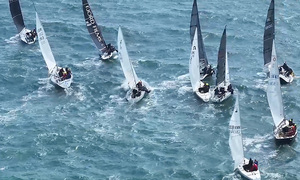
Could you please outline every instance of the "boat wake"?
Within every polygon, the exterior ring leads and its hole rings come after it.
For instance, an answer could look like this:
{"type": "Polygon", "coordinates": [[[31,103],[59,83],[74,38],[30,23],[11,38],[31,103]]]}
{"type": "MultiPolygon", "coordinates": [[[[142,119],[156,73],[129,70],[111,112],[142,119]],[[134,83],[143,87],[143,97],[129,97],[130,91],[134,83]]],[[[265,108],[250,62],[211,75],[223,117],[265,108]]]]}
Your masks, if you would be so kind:
{"type": "Polygon", "coordinates": [[[14,44],[18,43],[20,39],[19,38],[19,34],[16,34],[15,36],[8,38],[10,39],[5,39],[5,42],[9,44],[14,44]]]}

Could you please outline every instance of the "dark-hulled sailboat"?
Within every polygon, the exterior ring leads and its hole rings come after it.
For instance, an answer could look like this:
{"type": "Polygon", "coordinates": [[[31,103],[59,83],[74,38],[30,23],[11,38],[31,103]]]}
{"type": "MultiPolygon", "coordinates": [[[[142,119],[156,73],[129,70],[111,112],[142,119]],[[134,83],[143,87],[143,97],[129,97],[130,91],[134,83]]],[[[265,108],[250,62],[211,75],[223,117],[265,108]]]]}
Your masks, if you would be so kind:
{"type": "Polygon", "coordinates": [[[106,44],[106,43],[103,37],[100,29],[97,24],[91,9],[89,4],[87,0],[82,0],[83,11],[86,24],[86,26],[91,37],[96,46],[99,50],[101,59],[106,60],[112,58],[117,54],[117,49],[116,51],[115,47],[110,44],[106,44]]]}
{"type": "Polygon", "coordinates": [[[9,4],[11,15],[18,31],[19,35],[21,40],[27,44],[32,44],[36,41],[37,35],[36,31],[35,29],[31,30],[27,29],[25,26],[22,14],[20,5],[19,0],[9,0],[9,4]]]}
{"type": "Polygon", "coordinates": [[[203,39],[201,31],[199,16],[198,11],[197,2],[198,1],[194,0],[192,9],[190,25],[190,35],[191,45],[193,42],[195,32],[196,28],[198,32],[197,36],[198,42],[198,51],[200,70],[200,74],[201,80],[203,80],[207,77],[211,77],[214,72],[214,71],[210,64],[208,64],[208,62],[204,46],[203,39]]]}
{"type": "MultiPolygon", "coordinates": [[[[265,69],[268,73],[270,68],[269,66],[271,61],[272,47],[273,42],[275,39],[275,17],[274,4],[274,0],[271,0],[270,6],[269,7],[267,16],[265,24],[264,33],[263,45],[264,63],[265,69]]],[[[293,70],[289,67],[287,65],[285,61],[283,65],[279,67],[279,71],[280,83],[283,84],[290,83],[292,82],[294,78],[294,74],[293,70]]]]}
{"type": "Polygon", "coordinates": [[[225,26],[223,33],[220,44],[218,55],[218,61],[216,77],[217,77],[216,84],[216,86],[213,93],[214,93],[212,99],[213,102],[221,102],[225,100],[230,97],[233,93],[233,89],[231,84],[230,81],[229,75],[228,60],[227,56],[226,39],[226,28],[225,26]]]}

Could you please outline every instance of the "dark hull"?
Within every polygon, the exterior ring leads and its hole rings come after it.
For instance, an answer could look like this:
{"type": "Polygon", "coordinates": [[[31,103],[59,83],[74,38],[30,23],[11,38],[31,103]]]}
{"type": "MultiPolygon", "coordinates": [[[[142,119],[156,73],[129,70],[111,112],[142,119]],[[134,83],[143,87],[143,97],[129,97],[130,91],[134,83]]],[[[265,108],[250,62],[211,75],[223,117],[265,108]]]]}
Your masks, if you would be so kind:
{"type": "Polygon", "coordinates": [[[280,79],[280,84],[287,84],[288,82],[281,78],[280,79]]]}

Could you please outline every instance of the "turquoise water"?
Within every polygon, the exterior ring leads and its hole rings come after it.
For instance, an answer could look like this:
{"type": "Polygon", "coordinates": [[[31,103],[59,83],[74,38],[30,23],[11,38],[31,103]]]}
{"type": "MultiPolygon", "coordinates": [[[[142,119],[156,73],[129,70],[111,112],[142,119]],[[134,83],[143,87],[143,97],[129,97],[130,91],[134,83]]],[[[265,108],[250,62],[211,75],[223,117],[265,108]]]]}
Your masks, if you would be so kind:
{"type": "MultiPolygon", "coordinates": [[[[106,41],[116,45],[118,25],[122,27],[129,55],[132,60],[137,75],[152,87],[153,92],[139,103],[131,106],[125,99],[124,78],[119,61],[103,62],[99,60],[98,52],[88,34],[83,17],[81,2],[61,1],[34,1],[58,65],[71,67],[74,75],[74,82],[68,90],[57,89],[49,83],[47,69],[37,43],[33,45],[26,45],[20,42],[8,8],[8,1],[1,0],[0,54],[0,179],[108,179],[112,180],[171,179],[240,179],[233,172],[233,164],[228,143],[229,132],[228,126],[234,103],[234,97],[221,104],[203,103],[193,94],[188,75],[188,64],[190,53],[189,25],[192,1],[175,1],[115,0],[103,1],[89,0],[94,15],[103,32],[106,41]]],[[[263,67],[262,43],[264,24],[269,4],[268,0],[238,1],[197,0],[205,46],[209,62],[216,66],[217,53],[224,26],[227,25],[227,43],[231,82],[240,93],[240,105],[245,155],[259,160],[262,179],[299,179],[299,148],[297,140],[292,146],[276,147],[272,136],[273,124],[266,96],[266,75],[262,73],[263,67]]],[[[298,63],[300,43],[299,2],[285,0],[276,2],[276,45],[279,62],[286,61],[294,70],[296,75],[300,75],[300,67],[298,63]]],[[[298,116],[300,112],[299,97],[299,81],[297,77],[293,83],[282,88],[285,113],[288,118],[294,118],[296,123],[300,123],[298,116]]],[[[27,28],[35,27],[35,12],[30,0],[22,0],[21,5],[27,28]]]]}

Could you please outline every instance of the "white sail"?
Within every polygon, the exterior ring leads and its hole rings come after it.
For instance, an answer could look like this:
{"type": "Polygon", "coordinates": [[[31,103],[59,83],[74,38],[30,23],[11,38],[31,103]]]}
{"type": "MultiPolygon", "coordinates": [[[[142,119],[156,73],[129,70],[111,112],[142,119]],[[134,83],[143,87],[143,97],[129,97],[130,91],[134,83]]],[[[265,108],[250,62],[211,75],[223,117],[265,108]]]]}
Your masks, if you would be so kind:
{"type": "Polygon", "coordinates": [[[277,57],[275,49],[275,43],[273,39],[272,52],[272,53],[270,65],[270,73],[268,82],[267,93],[267,97],[271,112],[275,126],[277,127],[284,118],[283,105],[282,101],[281,88],[280,83],[278,66],[277,61],[277,57]]]}
{"type": "Polygon", "coordinates": [[[237,97],[234,110],[230,120],[229,127],[230,135],[229,139],[229,143],[233,160],[234,160],[234,169],[236,169],[243,161],[244,157],[243,146],[241,129],[240,116],[239,108],[239,104],[238,95],[237,97]]]}
{"type": "Polygon", "coordinates": [[[56,66],[56,62],[53,55],[48,41],[44,30],[37,13],[36,11],[36,28],[38,36],[39,45],[43,56],[48,68],[49,72],[50,73],[56,66]]]}
{"type": "Polygon", "coordinates": [[[225,52],[225,82],[224,82],[226,87],[227,86],[230,84],[229,68],[228,65],[228,60],[227,49],[225,52]]]}
{"type": "Polygon", "coordinates": [[[190,79],[192,86],[194,92],[196,92],[199,87],[200,77],[200,71],[199,67],[200,65],[199,60],[198,41],[197,32],[197,28],[196,28],[192,44],[190,59],[189,66],[189,71],[190,79]]]}
{"type": "Polygon", "coordinates": [[[121,28],[122,27],[119,27],[118,34],[118,54],[119,58],[123,71],[124,74],[129,86],[131,89],[135,88],[138,80],[138,78],[134,70],[131,62],[129,58],[123,35],[121,28]]]}

